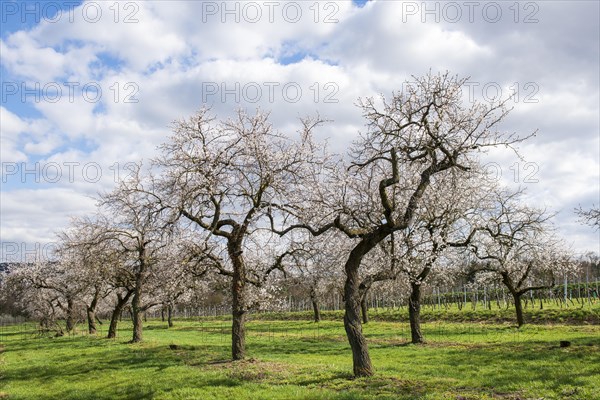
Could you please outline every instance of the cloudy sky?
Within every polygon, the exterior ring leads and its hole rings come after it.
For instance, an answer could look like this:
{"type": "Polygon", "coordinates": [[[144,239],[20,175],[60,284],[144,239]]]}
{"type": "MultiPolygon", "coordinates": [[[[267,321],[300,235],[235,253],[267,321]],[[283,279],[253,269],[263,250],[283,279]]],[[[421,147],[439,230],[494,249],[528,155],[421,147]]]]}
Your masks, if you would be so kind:
{"type": "Polygon", "coordinates": [[[211,106],[215,114],[224,118],[237,108],[272,110],[272,120],[280,130],[294,132],[298,126],[297,117],[317,113],[333,121],[319,130],[319,138],[328,138],[332,149],[341,152],[363,126],[356,99],[399,90],[412,75],[447,71],[469,79],[469,99],[487,101],[515,94],[512,113],[503,128],[525,134],[538,130],[537,136],[521,146],[522,160],[507,152],[491,153],[489,163],[502,182],[526,186],[531,202],[558,212],[556,221],[562,235],[578,251],[600,251],[599,232],[578,223],[572,209],[600,204],[599,65],[599,5],[598,1],[470,2],[375,1],[239,1],[130,1],[0,2],[2,95],[0,114],[2,185],[0,200],[2,260],[50,247],[54,230],[67,226],[70,215],[81,215],[93,211],[96,192],[110,189],[118,177],[126,176],[129,163],[156,156],[156,146],[167,138],[172,120],[186,117],[204,105],[211,106]]]}

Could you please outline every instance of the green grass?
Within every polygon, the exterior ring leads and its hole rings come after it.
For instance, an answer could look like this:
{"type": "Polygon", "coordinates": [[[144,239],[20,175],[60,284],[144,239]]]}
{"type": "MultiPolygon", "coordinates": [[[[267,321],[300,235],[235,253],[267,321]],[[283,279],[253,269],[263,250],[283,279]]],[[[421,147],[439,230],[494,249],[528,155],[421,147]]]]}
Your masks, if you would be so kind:
{"type": "Polygon", "coordinates": [[[374,321],[364,327],[376,373],[375,377],[355,379],[351,377],[351,355],[342,324],[338,321],[324,321],[318,324],[302,321],[278,321],[256,320],[249,322],[247,336],[248,359],[240,362],[230,362],[229,325],[227,321],[211,319],[176,321],[176,327],[169,329],[160,320],[145,323],[144,344],[126,344],[130,338],[129,323],[123,323],[117,340],[79,335],[56,338],[37,336],[33,325],[5,327],[0,331],[0,399],[317,399],[600,399],[600,325],[529,325],[517,330],[509,324],[452,323],[445,322],[425,323],[423,328],[427,343],[415,346],[407,343],[409,332],[407,323],[374,321]],[[571,347],[559,348],[559,340],[571,340],[571,347]]]}

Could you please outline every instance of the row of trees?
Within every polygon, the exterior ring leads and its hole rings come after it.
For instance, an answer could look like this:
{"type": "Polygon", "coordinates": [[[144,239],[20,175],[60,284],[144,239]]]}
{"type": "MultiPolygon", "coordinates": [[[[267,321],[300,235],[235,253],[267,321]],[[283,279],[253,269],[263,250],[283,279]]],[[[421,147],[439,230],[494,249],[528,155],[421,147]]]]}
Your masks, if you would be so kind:
{"type": "Polygon", "coordinates": [[[488,148],[505,147],[517,152],[514,146],[533,135],[505,134],[497,129],[508,113],[507,100],[492,104],[463,102],[462,88],[466,80],[446,74],[429,74],[405,85],[404,91],[389,98],[367,99],[359,102],[367,127],[345,155],[330,154],[324,145],[313,140],[313,133],[325,121],[319,117],[304,118],[296,135],[284,135],[273,128],[266,113],[249,114],[240,110],[234,119],[216,121],[205,108],[188,119],[173,123],[173,133],[149,168],[138,167],[111,192],[101,196],[96,214],[74,220],[70,228],[60,234],[61,244],[55,261],[35,264],[11,271],[3,288],[35,308],[32,313],[45,320],[61,309],[71,330],[76,304],[85,305],[90,334],[95,332],[95,312],[99,304],[111,305],[112,313],[109,337],[114,337],[120,314],[129,305],[133,316],[133,343],[143,339],[143,315],[152,307],[172,308],[179,299],[207,296],[211,288],[228,286],[232,316],[232,359],[245,358],[245,324],[248,312],[266,301],[275,301],[287,283],[296,282],[307,287],[317,315],[323,288],[333,282],[343,287],[344,325],[353,355],[353,367],[356,377],[374,374],[361,321],[361,305],[374,283],[398,279],[407,281],[412,342],[423,342],[419,317],[423,284],[433,278],[450,282],[457,277],[476,274],[486,280],[503,283],[514,298],[518,326],[524,324],[520,297],[529,290],[553,286],[556,275],[569,272],[575,265],[552,231],[551,213],[525,205],[522,190],[510,191],[485,175],[481,158],[488,148]]]}

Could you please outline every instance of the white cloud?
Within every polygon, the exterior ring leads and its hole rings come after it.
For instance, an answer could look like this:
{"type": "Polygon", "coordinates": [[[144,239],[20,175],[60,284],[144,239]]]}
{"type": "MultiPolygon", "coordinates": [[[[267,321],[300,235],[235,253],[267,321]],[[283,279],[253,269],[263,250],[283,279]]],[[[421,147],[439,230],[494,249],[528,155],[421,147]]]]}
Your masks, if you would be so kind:
{"type": "Polygon", "coordinates": [[[83,197],[75,191],[63,188],[56,188],[52,187],[45,189],[26,189],[0,192],[0,198],[2,205],[2,224],[0,230],[0,234],[4,242],[10,241],[32,243],[46,243],[53,240],[56,229],[67,225],[69,221],[69,215],[81,215],[92,212],[95,202],[90,198],[83,197]]]}
{"type": "Polygon", "coordinates": [[[61,137],[47,120],[43,119],[23,119],[18,116],[4,107],[0,107],[0,119],[1,123],[0,128],[1,135],[2,157],[3,162],[22,162],[28,159],[27,154],[32,155],[45,155],[50,153],[56,149],[62,142],[61,137]]]}
{"type": "Polygon", "coordinates": [[[3,107],[0,107],[0,156],[3,162],[8,163],[21,162],[26,161],[27,157],[26,154],[18,149],[18,135],[26,129],[27,124],[16,115],[7,110],[3,107]]]}

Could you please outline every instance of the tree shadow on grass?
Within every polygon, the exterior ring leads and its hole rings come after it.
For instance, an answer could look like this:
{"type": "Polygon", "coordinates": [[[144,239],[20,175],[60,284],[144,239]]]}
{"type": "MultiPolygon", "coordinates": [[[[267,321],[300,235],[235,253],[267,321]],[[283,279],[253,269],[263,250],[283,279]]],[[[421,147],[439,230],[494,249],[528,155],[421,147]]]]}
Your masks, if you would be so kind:
{"type": "Polygon", "coordinates": [[[99,373],[127,368],[145,368],[160,371],[173,366],[184,365],[188,355],[204,355],[206,360],[223,354],[221,345],[177,346],[177,350],[172,350],[169,345],[148,343],[143,342],[139,344],[116,343],[99,339],[75,338],[71,340],[49,341],[39,342],[38,346],[31,344],[32,341],[21,343],[13,343],[5,349],[5,352],[25,353],[29,352],[34,354],[42,350],[45,358],[39,359],[34,358],[28,363],[19,364],[11,367],[4,375],[5,379],[12,381],[74,376],[85,374],[90,372],[99,373]]]}
{"type": "Polygon", "coordinates": [[[273,340],[249,336],[248,353],[252,356],[278,359],[284,371],[266,369],[268,362],[257,362],[249,374],[244,363],[230,361],[227,357],[229,342],[179,346],[172,351],[167,343],[158,344],[151,342],[133,345],[86,337],[14,341],[5,346],[5,352],[23,352],[33,355],[31,362],[11,366],[4,374],[3,381],[22,387],[39,383],[48,388],[48,393],[34,396],[41,399],[150,399],[177,389],[230,388],[245,385],[247,380],[267,384],[278,390],[288,384],[328,391],[328,399],[349,399],[367,396],[382,398],[417,399],[439,391],[439,387],[453,391],[462,390],[466,372],[481,375],[481,379],[471,379],[471,387],[464,390],[514,392],[514,387],[526,387],[535,381],[559,393],[567,386],[577,387],[587,385],[595,377],[600,375],[600,363],[593,364],[600,354],[600,339],[595,336],[573,338],[571,347],[565,349],[557,348],[555,342],[530,340],[521,342],[489,343],[437,343],[421,346],[388,343],[371,346],[373,362],[378,375],[369,378],[351,379],[351,354],[348,343],[330,338],[305,338],[296,335],[287,337],[275,336],[273,340]],[[327,367],[322,360],[336,362],[338,367],[327,367]],[[291,361],[290,354],[300,355],[300,361],[291,361]],[[42,349],[44,356],[36,359],[34,353],[42,349]],[[584,365],[579,370],[572,367],[580,362],[584,365]],[[90,382],[90,387],[82,387],[81,382],[90,382]],[[412,373],[410,378],[400,379],[408,372],[412,373]],[[563,363],[565,371],[555,371],[563,363]],[[348,393],[332,394],[342,389],[348,393]]]}
{"type": "Polygon", "coordinates": [[[301,379],[294,383],[299,385],[316,389],[332,390],[341,394],[336,399],[357,399],[367,397],[372,398],[400,399],[413,400],[424,396],[433,389],[424,382],[412,380],[407,380],[392,376],[384,376],[380,374],[374,375],[376,376],[356,378],[350,373],[339,372],[316,378],[301,379]]]}
{"type": "MultiPolygon", "coordinates": [[[[480,347],[456,346],[441,348],[434,352],[407,347],[405,351],[411,351],[401,358],[406,361],[398,366],[387,366],[386,371],[399,375],[404,370],[410,370],[413,375],[427,376],[442,383],[446,379],[452,379],[457,382],[471,380],[482,390],[495,389],[509,392],[516,387],[522,388],[531,387],[532,381],[559,394],[565,386],[584,387],[600,375],[600,353],[595,345],[598,338],[583,338],[573,339],[573,345],[565,349],[543,341],[520,343],[486,344],[480,347]]],[[[386,354],[386,349],[377,349],[371,353],[376,365],[379,354],[386,354]]]]}
{"type": "MultiPolygon", "coordinates": [[[[138,345],[108,344],[103,348],[98,348],[88,339],[88,351],[82,357],[72,353],[54,352],[56,343],[45,343],[51,346],[42,350],[50,356],[46,358],[31,359],[31,362],[14,365],[3,374],[3,381],[21,389],[38,382],[48,391],[40,395],[40,388],[36,388],[34,398],[39,399],[129,399],[150,399],[155,397],[157,391],[173,390],[181,388],[197,389],[204,386],[216,387],[221,386],[232,387],[242,384],[231,377],[202,374],[202,370],[195,369],[185,361],[196,356],[198,366],[206,365],[216,357],[222,357],[222,352],[212,346],[180,346],[175,352],[166,345],[155,346],[144,343],[138,345]],[[115,346],[122,347],[116,351],[115,346]],[[191,376],[199,378],[194,381],[191,376]]],[[[80,344],[62,341],[63,350],[68,346],[80,344]]],[[[22,344],[22,349],[33,350],[22,344]]]]}

